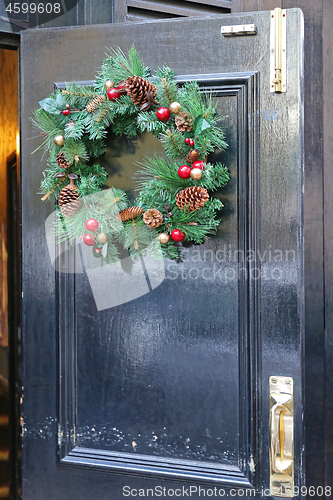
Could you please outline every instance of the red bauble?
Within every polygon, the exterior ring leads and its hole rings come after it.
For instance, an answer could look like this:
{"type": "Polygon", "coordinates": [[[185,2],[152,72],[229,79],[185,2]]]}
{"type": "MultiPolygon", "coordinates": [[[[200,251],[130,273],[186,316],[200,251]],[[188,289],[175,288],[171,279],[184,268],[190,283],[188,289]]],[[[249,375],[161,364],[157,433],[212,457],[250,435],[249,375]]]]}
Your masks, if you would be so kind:
{"type": "Polygon", "coordinates": [[[194,140],[192,139],[189,140],[189,144],[192,148],[194,145],[194,140]]]}
{"type": "Polygon", "coordinates": [[[88,234],[85,234],[83,238],[83,242],[88,246],[94,246],[95,242],[95,240],[93,236],[91,234],[87,233],[88,234]]]}
{"type": "Polygon", "coordinates": [[[191,171],[191,167],[187,165],[182,165],[178,170],[178,175],[183,179],[189,179],[190,177],[191,171]]]}
{"type": "Polygon", "coordinates": [[[63,115],[69,115],[70,114],[70,110],[68,109],[66,109],[62,111],[63,115]]]}
{"type": "Polygon", "coordinates": [[[164,107],[160,107],[156,112],[156,114],[159,120],[162,121],[168,121],[171,115],[171,114],[168,108],[164,107]]]}
{"type": "Polygon", "coordinates": [[[117,87],[117,90],[123,95],[127,94],[127,92],[125,88],[125,84],[124,83],[120,83],[117,87]]]}
{"type": "Polygon", "coordinates": [[[205,170],[205,163],[202,161],[197,161],[193,163],[192,167],[193,169],[196,168],[203,170],[205,170]]]}
{"type": "Polygon", "coordinates": [[[93,219],[88,219],[85,224],[86,229],[89,231],[93,232],[97,230],[99,226],[99,224],[97,220],[93,219]]]}
{"type": "Polygon", "coordinates": [[[115,100],[120,98],[121,94],[121,93],[118,89],[114,88],[110,88],[107,93],[108,99],[111,101],[115,101],[115,100]]]}
{"type": "Polygon", "coordinates": [[[185,233],[178,229],[174,229],[171,233],[171,236],[174,241],[180,242],[184,240],[185,238],[185,233]]]}
{"type": "Polygon", "coordinates": [[[190,143],[190,138],[185,138],[185,143],[188,144],[190,143]]]}

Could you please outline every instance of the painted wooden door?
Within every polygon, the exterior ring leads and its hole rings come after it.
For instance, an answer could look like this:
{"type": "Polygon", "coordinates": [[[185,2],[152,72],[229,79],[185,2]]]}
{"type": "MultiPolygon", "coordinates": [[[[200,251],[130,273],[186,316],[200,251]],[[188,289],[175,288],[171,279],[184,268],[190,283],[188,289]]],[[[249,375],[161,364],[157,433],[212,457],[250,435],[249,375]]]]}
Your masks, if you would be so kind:
{"type": "MultiPolygon", "coordinates": [[[[295,487],[301,486],[303,475],[302,393],[303,277],[302,203],[303,175],[303,96],[302,92],[303,22],[300,9],[287,10],[287,92],[271,93],[270,58],[270,11],[180,20],[25,31],[22,36],[21,63],[22,113],[22,295],[23,373],[22,378],[23,500],[52,500],[118,499],[135,496],[197,498],[204,496],[263,497],[270,486],[270,428],[269,377],[284,376],[294,380],[294,457],[295,487]],[[126,303],[98,311],[87,275],[60,273],[53,268],[46,243],[45,222],[54,207],[39,200],[39,180],[45,164],[38,154],[30,155],[40,142],[28,119],[40,100],[64,82],[91,81],[103,60],[106,47],[119,46],[126,51],[134,42],[143,61],[154,69],[165,64],[174,68],[180,82],[196,78],[204,89],[213,90],[226,117],[224,124],[229,148],[220,158],[228,165],[232,181],[218,194],[225,205],[223,221],[216,236],[201,246],[186,246],[182,263],[164,262],[165,278],[159,286],[126,303]],[[255,24],[257,34],[226,37],[221,34],[221,26],[255,24]]],[[[133,159],[155,145],[142,140],[118,142],[118,178],[131,189],[128,163],[120,160],[131,148],[133,159]]],[[[115,146],[114,138],[109,138],[110,151],[115,146]]]]}

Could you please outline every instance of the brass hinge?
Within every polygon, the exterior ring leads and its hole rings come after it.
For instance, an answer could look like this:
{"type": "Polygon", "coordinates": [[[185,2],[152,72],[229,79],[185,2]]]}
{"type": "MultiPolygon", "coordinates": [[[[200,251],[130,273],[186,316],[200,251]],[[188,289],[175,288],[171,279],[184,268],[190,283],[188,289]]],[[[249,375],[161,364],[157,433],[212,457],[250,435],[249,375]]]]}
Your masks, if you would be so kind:
{"type": "Polygon", "coordinates": [[[270,92],[275,93],[275,92],[279,93],[286,92],[287,88],[286,73],[286,9],[276,8],[271,11],[271,22],[270,45],[270,92]]]}

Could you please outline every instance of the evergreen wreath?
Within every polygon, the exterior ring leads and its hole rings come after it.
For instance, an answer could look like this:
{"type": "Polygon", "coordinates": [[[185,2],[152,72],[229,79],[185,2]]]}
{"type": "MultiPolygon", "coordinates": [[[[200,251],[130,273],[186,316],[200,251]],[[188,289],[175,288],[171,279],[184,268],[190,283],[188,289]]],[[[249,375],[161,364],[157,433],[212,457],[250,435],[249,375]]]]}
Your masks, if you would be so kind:
{"type": "Polygon", "coordinates": [[[227,146],[220,123],[223,119],[212,94],[203,92],[196,81],[187,82],[181,86],[177,85],[174,72],[168,67],[161,68],[150,78],[150,69],[142,64],[134,46],[126,54],[119,48],[111,49],[92,88],[71,83],[40,102],[40,108],[34,112],[32,122],[43,137],[41,148],[50,153],[41,183],[42,200],[56,199],[56,224],[60,237],[72,243],[79,239],[92,248],[94,256],[102,258],[102,263],[116,263],[119,259],[119,244],[123,245],[133,258],[144,254],[148,246],[160,249],[156,253],[172,259],[179,259],[179,242],[186,241],[202,244],[209,234],[214,234],[221,221],[216,216],[223,206],[222,201],[208,195],[229,182],[228,170],[222,163],[207,163],[207,156],[215,150],[224,150],[227,146]],[[96,194],[102,190],[108,175],[105,169],[93,161],[106,151],[104,140],[110,130],[114,134],[135,137],[146,130],[159,138],[164,148],[165,157],[155,155],[137,166],[136,184],[140,194],[132,204],[125,191],[116,188],[106,191],[102,203],[96,194]]]}

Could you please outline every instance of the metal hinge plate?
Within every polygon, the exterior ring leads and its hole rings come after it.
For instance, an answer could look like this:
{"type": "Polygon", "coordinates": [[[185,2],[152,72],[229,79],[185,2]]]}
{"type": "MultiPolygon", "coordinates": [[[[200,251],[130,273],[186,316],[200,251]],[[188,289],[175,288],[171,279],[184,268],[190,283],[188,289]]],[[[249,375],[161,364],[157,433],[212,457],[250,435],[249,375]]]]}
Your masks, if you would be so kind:
{"type": "Polygon", "coordinates": [[[221,32],[225,37],[232,36],[252,35],[256,35],[257,34],[257,30],[255,25],[254,24],[250,24],[248,25],[240,25],[222,26],[221,28],[221,32]]]}
{"type": "Polygon", "coordinates": [[[286,9],[277,8],[271,11],[270,49],[270,92],[275,93],[275,92],[280,93],[286,92],[287,88],[286,69],[286,9]]]}

